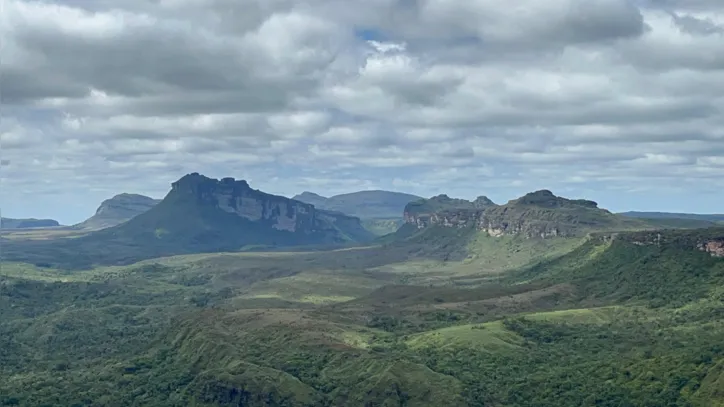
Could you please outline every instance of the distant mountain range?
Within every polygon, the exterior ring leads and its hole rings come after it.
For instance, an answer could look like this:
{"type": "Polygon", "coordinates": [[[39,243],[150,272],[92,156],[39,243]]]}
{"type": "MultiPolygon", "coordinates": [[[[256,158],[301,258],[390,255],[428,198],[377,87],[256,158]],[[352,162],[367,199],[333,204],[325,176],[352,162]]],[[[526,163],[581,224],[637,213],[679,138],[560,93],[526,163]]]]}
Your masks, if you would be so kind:
{"type": "Polygon", "coordinates": [[[362,191],[326,197],[310,192],[304,192],[291,198],[293,199],[313,205],[319,209],[341,212],[351,216],[355,216],[364,219],[393,219],[402,217],[403,210],[408,203],[421,199],[421,197],[404,193],[376,190],[362,191]]]}
{"type": "MultiPolygon", "coordinates": [[[[94,216],[72,228],[85,233],[72,239],[9,243],[5,258],[40,263],[70,262],[74,266],[96,264],[121,264],[148,258],[189,253],[358,244],[366,244],[381,235],[388,235],[379,243],[407,241],[412,236],[425,244],[431,239],[443,246],[464,244],[463,240],[449,241],[442,229],[460,230],[456,239],[481,233],[491,236],[519,236],[525,239],[543,239],[580,236],[597,231],[649,230],[659,228],[692,228],[713,226],[720,215],[703,215],[644,213],[613,214],[592,201],[559,197],[548,190],[535,191],[500,206],[483,195],[472,201],[440,195],[427,199],[408,194],[384,191],[362,191],[328,198],[308,192],[289,198],[252,189],[246,181],[227,178],[216,180],[193,172],[173,183],[171,190],[162,201],[136,194],[121,194],[103,202],[94,216]]],[[[56,221],[30,220],[24,222],[3,219],[3,225],[29,227],[58,226],[56,221]]]]}
{"type": "Polygon", "coordinates": [[[51,219],[38,219],[32,218],[24,219],[4,218],[0,218],[0,227],[3,229],[20,229],[39,228],[56,227],[60,226],[59,222],[55,220],[51,219]]]}
{"type": "Polygon", "coordinates": [[[655,219],[683,219],[704,221],[713,222],[724,222],[724,214],[702,214],[680,213],[658,212],[644,212],[630,211],[620,213],[620,215],[634,218],[655,219]]]}
{"type": "Polygon", "coordinates": [[[378,236],[394,233],[404,223],[403,216],[403,210],[408,203],[423,199],[421,197],[405,193],[377,190],[370,190],[325,197],[312,192],[304,192],[291,198],[313,205],[317,208],[325,210],[336,211],[360,218],[365,229],[378,236]]]}

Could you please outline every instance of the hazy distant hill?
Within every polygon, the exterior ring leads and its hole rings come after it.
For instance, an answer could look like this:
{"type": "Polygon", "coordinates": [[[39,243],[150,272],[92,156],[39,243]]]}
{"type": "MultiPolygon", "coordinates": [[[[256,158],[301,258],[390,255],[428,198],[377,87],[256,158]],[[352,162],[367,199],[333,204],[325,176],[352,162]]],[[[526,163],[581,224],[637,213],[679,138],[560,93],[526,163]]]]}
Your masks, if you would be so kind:
{"type": "Polygon", "coordinates": [[[23,219],[5,218],[1,218],[0,223],[0,227],[4,229],[20,229],[35,228],[56,227],[60,226],[59,222],[55,220],[49,219],[37,219],[33,218],[23,219]]]}
{"type": "Polygon", "coordinates": [[[127,221],[147,211],[162,201],[142,195],[136,194],[122,193],[102,202],[94,215],[88,219],[74,226],[74,228],[89,230],[97,230],[117,225],[127,221]]]}
{"type": "Polygon", "coordinates": [[[724,214],[702,214],[680,213],[656,212],[644,212],[631,211],[619,213],[621,215],[634,218],[655,219],[685,219],[715,222],[724,222],[724,214]]]}
{"type": "Polygon", "coordinates": [[[396,192],[378,190],[362,191],[332,196],[327,198],[311,192],[304,192],[291,198],[310,204],[320,209],[337,211],[364,219],[386,219],[401,218],[403,210],[407,204],[413,201],[421,199],[421,197],[409,194],[396,192]]]}

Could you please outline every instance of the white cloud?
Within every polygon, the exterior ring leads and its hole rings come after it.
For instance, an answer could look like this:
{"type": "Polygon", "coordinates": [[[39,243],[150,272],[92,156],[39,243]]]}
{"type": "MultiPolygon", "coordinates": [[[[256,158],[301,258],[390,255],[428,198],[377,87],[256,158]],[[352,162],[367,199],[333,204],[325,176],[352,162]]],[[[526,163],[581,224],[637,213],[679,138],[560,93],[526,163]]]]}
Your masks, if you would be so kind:
{"type": "Polygon", "coordinates": [[[256,188],[290,195],[307,188],[326,195],[368,188],[400,189],[423,195],[443,193],[471,197],[483,194],[502,202],[528,190],[544,188],[611,202],[609,206],[720,211],[712,197],[724,198],[724,162],[724,3],[712,0],[663,1],[591,0],[519,1],[512,5],[490,0],[425,0],[416,2],[344,0],[168,0],[156,1],[6,0],[0,26],[2,37],[3,119],[0,125],[4,213],[16,216],[49,216],[72,222],[91,214],[100,200],[120,191],[164,195],[171,182],[188,172],[249,179],[256,188]],[[44,205],[41,196],[53,196],[54,205],[44,205]]]}

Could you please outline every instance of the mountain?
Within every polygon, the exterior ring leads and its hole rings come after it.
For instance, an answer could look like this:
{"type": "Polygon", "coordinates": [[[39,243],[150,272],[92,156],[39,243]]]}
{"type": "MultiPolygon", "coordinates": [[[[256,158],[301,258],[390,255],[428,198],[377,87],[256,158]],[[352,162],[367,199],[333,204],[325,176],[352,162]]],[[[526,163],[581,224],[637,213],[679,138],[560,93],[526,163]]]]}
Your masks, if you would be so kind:
{"type": "Polygon", "coordinates": [[[422,216],[449,211],[460,211],[469,210],[474,211],[483,210],[490,207],[496,206],[495,202],[484,196],[480,196],[474,201],[468,201],[463,199],[451,198],[444,194],[427,199],[420,199],[409,203],[405,206],[404,211],[405,217],[410,216],[422,216]]]}
{"type": "Polygon", "coordinates": [[[369,190],[332,196],[327,198],[311,192],[304,192],[291,198],[312,205],[320,209],[340,212],[363,219],[395,219],[400,218],[404,208],[409,203],[421,199],[420,197],[414,195],[403,193],[378,190],[369,190]]]}
{"type": "Polygon", "coordinates": [[[555,196],[550,190],[539,190],[510,201],[503,205],[497,205],[487,198],[483,196],[471,202],[442,195],[408,204],[404,211],[404,219],[409,228],[423,229],[433,226],[452,228],[462,228],[471,227],[492,236],[514,235],[530,238],[567,237],[582,236],[591,231],[606,229],[628,229],[647,226],[644,222],[619,216],[598,207],[598,203],[587,200],[573,200],[555,196]]]}
{"type": "Polygon", "coordinates": [[[87,267],[94,264],[123,264],[149,258],[182,254],[296,246],[335,245],[370,241],[374,236],[361,226],[360,219],[337,212],[320,210],[306,203],[252,189],[246,181],[227,178],[218,180],[192,172],[172,184],[172,189],[163,200],[148,210],[121,224],[88,233],[77,238],[43,242],[18,242],[6,245],[6,259],[71,267],[87,267]]]}
{"type": "Polygon", "coordinates": [[[320,210],[311,205],[281,196],[272,195],[251,188],[246,181],[227,178],[218,180],[192,172],[172,184],[172,189],[162,201],[149,210],[124,223],[91,235],[90,239],[112,240],[147,245],[169,254],[186,252],[238,250],[246,246],[263,246],[270,247],[335,244],[370,240],[372,236],[362,227],[358,218],[335,212],[320,210]]]}
{"type": "Polygon", "coordinates": [[[37,219],[33,218],[25,219],[1,218],[0,221],[0,228],[5,229],[18,229],[39,228],[56,227],[60,226],[59,222],[55,220],[49,219],[37,219]]]}
{"type": "Polygon", "coordinates": [[[97,230],[106,228],[120,224],[129,220],[140,214],[149,210],[161,201],[143,195],[135,194],[123,193],[103,201],[93,216],[73,227],[77,229],[88,230],[97,230]]]}

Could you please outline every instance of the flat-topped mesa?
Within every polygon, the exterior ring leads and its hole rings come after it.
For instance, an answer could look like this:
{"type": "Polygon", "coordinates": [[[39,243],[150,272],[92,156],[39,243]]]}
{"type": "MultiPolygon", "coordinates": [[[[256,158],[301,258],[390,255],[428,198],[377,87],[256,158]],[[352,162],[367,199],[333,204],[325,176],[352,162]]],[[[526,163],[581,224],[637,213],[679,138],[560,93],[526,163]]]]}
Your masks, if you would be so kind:
{"type": "Polygon", "coordinates": [[[431,226],[452,227],[474,227],[492,236],[519,235],[528,238],[566,237],[583,235],[591,230],[615,226],[619,220],[607,210],[598,208],[598,204],[594,201],[579,199],[572,200],[556,196],[550,190],[539,190],[510,201],[504,205],[497,205],[486,197],[480,197],[472,202],[441,195],[432,198],[411,203],[405,210],[405,221],[421,229],[431,226]]]}
{"type": "Polygon", "coordinates": [[[4,218],[0,218],[0,228],[5,229],[22,229],[43,228],[56,227],[60,226],[59,222],[55,220],[51,219],[44,219],[28,218],[22,219],[6,218],[2,217],[4,218]]]}
{"type": "Polygon", "coordinates": [[[313,232],[319,228],[320,215],[327,221],[345,216],[341,214],[329,215],[315,209],[313,205],[308,204],[281,196],[273,195],[251,188],[247,181],[227,177],[220,180],[214,179],[192,172],[173,183],[169,198],[176,199],[194,199],[199,205],[218,208],[225,212],[237,215],[250,221],[271,221],[274,229],[294,232],[298,230],[308,232],[313,232]]]}
{"type": "Polygon", "coordinates": [[[451,198],[447,195],[441,194],[428,199],[422,199],[410,203],[405,207],[404,214],[405,223],[413,224],[420,228],[436,225],[448,227],[465,227],[477,221],[482,213],[488,208],[497,206],[493,201],[484,196],[480,196],[471,202],[463,199],[451,198]]]}
{"type": "Polygon", "coordinates": [[[574,208],[578,207],[589,208],[598,208],[598,204],[594,201],[580,199],[572,200],[554,195],[550,190],[545,190],[545,189],[529,193],[521,197],[511,201],[507,204],[526,205],[531,205],[548,208],[574,208]]]}

